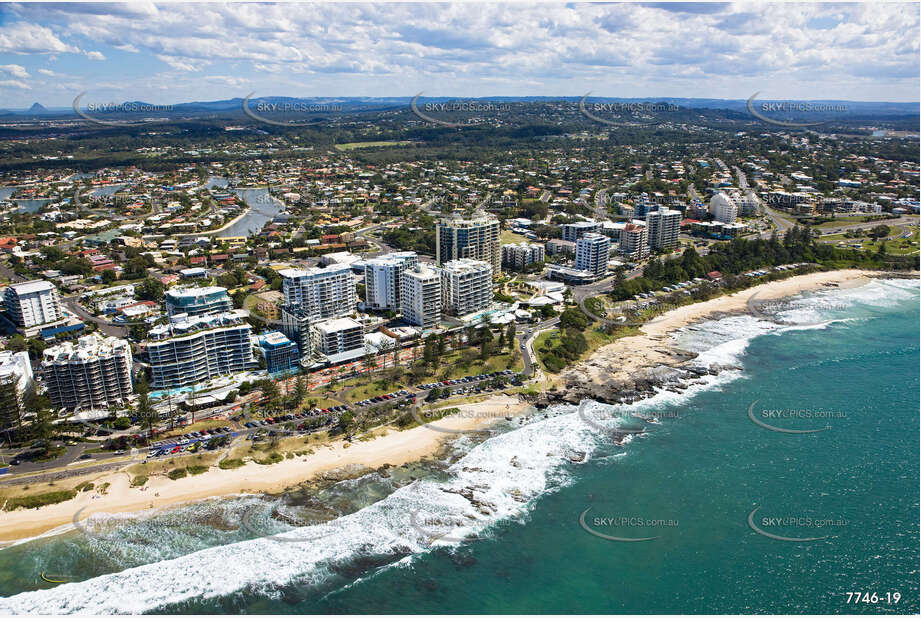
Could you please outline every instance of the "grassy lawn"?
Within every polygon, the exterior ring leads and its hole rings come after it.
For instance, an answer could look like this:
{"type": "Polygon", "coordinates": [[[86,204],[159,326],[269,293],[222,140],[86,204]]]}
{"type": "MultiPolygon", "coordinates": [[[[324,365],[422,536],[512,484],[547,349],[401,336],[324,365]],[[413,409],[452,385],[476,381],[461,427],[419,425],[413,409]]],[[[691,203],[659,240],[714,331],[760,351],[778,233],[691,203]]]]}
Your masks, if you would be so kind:
{"type": "Polygon", "coordinates": [[[159,440],[179,436],[194,431],[199,431],[229,425],[229,423],[224,420],[215,419],[211,420],[208,420],[196,422],[190,425],[183,426],[158,435],[155,439],[159,440]]]}
{"type": "Polygon", "coordinates": [[[463,378],[469,376],[509,369],[516,372],[521,370],[523,366],[517,347],[510,354],[505,347],[503,354],[496,354],[492,355],[484,361],[477,356],[469,365],[465,364],[461,352],[452,352],[440,362],[441,368],[436,374],[438,380],[463,378]]]}
{"type": "Polygon", "coordinates": [[[367,142],[354,142],[334,145],[336,149],[342,151],[347,151],[356,149],[378,147],[406,146],[412,143],[408,141],[371,141],[367,142]]]}
{"type": "Polygon", "coordinates": [[[197,466],[209,467],[215,464],[220,455],[218,451],[208,451],[201,453],[187,454],[183,456],[177,456],[155,460],[149,462],[134,464],[125,470],[133,477],[144,476],[149,477],[166,474],[171,470],[178,468],[184,468],[188,466],[198,467],[197,466]]]}
{"type": "MultiPolygon", "coordinates": [[[[904,255],[918,252],[919,248],[919,234],[918,230],[913,230],[911,237],[907,239],[899,237],[897,238],[886,240],[885,243],[887,253],[894,255],[904,255]],[[906,240],[911,242],[905,244],[906,240]]],[[[837,244],[837,242],[843,242],[848,245],[858,243],[862,244],[862,251],[877,252],[880,242],[870,240],[867,236],[856,238],[848,238],[841,234],[821,236],[820,241],[830,241],[831,244],[837,244]]]]}
{"type": "MultiPolygon", "coordinates": [[[[828,229],[839,228],[843,226],[864,223],[870,223],[865,221],[864,222],[865,215],[860,216],[835,218],[835,220],[821,223],[822,224],[811,226],[816,229],[828,229]]],[[[881,224],[885,224],[887,220],[883,217],[874,217],[870,222],[877,222],[881,224]]]]}
{"type": "Polygon", "coordinates": [[[405,388],[404,382],[396,383],[379,376],[377,377],[371,376],[367,378],[362,378],[363,382],[358,384],[343,397],[350,402],[361,401],[368,398],[390,393],[405,388]]]}
{"type": "Polygon", "coordinates": [[[504,244],[528,242],[527,238],[521,235],[515,233],[509,230],[502,230],[500,236],[500,242],[504,244]]]}

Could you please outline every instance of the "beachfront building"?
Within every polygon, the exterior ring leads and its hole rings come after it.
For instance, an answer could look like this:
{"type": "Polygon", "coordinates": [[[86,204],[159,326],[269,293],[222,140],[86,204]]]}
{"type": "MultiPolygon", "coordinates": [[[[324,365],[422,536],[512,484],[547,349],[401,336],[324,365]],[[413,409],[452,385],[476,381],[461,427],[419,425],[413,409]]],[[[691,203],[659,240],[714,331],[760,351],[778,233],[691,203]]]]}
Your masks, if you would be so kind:
{"type": "Polygon", "coordinates": [[[470,259],[459,259],[447,262],[442,266],[441,273],[442,308],[445,313],[457,316],[462,316],[485,309],[490,305],[493,295],[492,286],[493,268],[489,262],[470,259]]]}
{"type": "Polygon", "coordinates": [[[648,255],[649,250],[648,241],[648,232],[647,228],[644,224],[632,223],[628,223],[621,232],[620,251],[623,255],[632,259],[641,259],[648,255]]]}
{"type": "Polygon", "coordinates": [[[315,351],[325,356],[333,362],[343,360],[347,357],[358,357],[353,352],[359,350],[364,351],[364,334],[362,324],[351,318],[336,318],[317,322],[312,325],[312,332],[315,351]]]}
{"type": "Polygon", "coordinates": [[[500,231],[500,221],[490,214],[480,214],[470,218],[459,216],[444,219],[436,225],[436,264],[441,266],[450,261],[465,259],[484,261],[491,265],[493,274],[499,275],[501,266],[500,231]]]}
{"type": "Polygon", "coordinates": [[[225,287],[209,286],[207,287],[175,287],[166,291],[164,299],[165,308],[169,317],[184,313],[190,316],[197,316],[224,312],[233,310],[233,303],[225,287]]]}
{"type": "Polygon", "coordinates": [[[125,404],[129,396],[133,393],[132,374],[133,361],[130,345],[126,340],[93,333],[79,338],[75,346],[73,342],[65,342],[44,350],[40,371],[53,408],[72,410],[104,410],[112,406],[125,404]]]}
{"type": "Polygon", "coordinates": [[[735,200],[723,192],[719,192],[712,197],[709,204],[709,209],[715,221],[726,223],[734,223],[738,213],[738,207],[735,200]]]}
{"type": "Polygon", "coordinates": [[[40,280],[33,280],[8,286],[4,293],[4,301],[7,314],[11,322],[22,329],[27,329],[44,324],[56,322],[62,319],[62,315],[58,291],[51,282],[40,280]]]}
{"type": "Polygon", "coordinates": [[[257,346],[264,359],[267,372],[272,375],[296,372],[299,366],[300,354],[297,344],[292,341],[282,333],[277,331],[271,331],[257,336],[257,346]]]}
{"type": "Polygon", "coordinates": [[[19,427],[22,419],[22,394],[33,384],[33,374],[32,367],[28,352],[18,352],[2,351],[0,355],[0,430],[19,427]]]}
{"type": "Polygon", "coordinates": [[[170,319],[169,323],[153,327],[145,344],[149,359],[152,378],[151,385],[155,389],[179,388],[203,382],[221,375],[233,374],[253,368],[255,364],[251,341],[251,327],[246,320],[246,314],[240,310],[204,316],[179,316],[170,319]]]}
{"type": "Polygon", "coordinates": [[[649,246],[653,249],[661,249],[666,250],[675,248],[678,244],[681,215],[680,211],[670,209],[666,206],[660,206],[655,210],[646,213],[646,223],[649,246]]]}
{"type": "Polygon", "coordinates": [[[591,233],[597,233],[601,231],[603,225],[599,222],[589,221],[578,221],[578,222],[563,224],[561,226],[562,240],[572,242],[576,242],[586,234],[591,233]]]}
{"type": "Polygon", "coordinates": [[[597,278],[601,278],[607,273],[610,247],[610,239],[605,235],[598,233],[586,233],[576,241],[576,250],[575,269],[590,272],[597,278]]]}
{"type": "Polygon", "coordinates": [[[545,251],[542,245],[523,242],[516,244],[506,244],[502,245],[502,263],[503,267],[513,270],[521,270],[532,264],[543,262],[545,258],[545,251]]]}
{"type": "Polygon", "coordinates": [[[404,320],[411,324],[427,329],[436,327],[440,319],[442,303],[441,277],[438,270],[423,264],[420,264],[405,272],[402,279],[401,308],[404,320]]]}
{"type": "Polygon", "coordinates": [[[282,290],[284,298],[284,304],[289,306],[298,305],[303,312],[315,319],[347,316],[355,312],[356,304],[356,289],[351,272],[351,267],[347,264],[333,264],[324,268],[294,269],[286,269],[278,272],[283,278],[282,290]]]}
{"type": "Polygon", "coordinates": [[[372,310],[385,310],[399,311],[401,305],[400,298],[402,287],[402,273],[418,264],[418,255],[414,252],[396,252],[377,257],[366,261],[364,270],[365,276],[365,307],[372,310]]]}
{"type": "Polygon", "coordinates": [[[312,357],[313,345],[311,326],[315,319],[299,305],[285,305],[280,308],[279,313],[281,321],[281,332],[298,346],[301,359],[308,360],[312,357]]]}

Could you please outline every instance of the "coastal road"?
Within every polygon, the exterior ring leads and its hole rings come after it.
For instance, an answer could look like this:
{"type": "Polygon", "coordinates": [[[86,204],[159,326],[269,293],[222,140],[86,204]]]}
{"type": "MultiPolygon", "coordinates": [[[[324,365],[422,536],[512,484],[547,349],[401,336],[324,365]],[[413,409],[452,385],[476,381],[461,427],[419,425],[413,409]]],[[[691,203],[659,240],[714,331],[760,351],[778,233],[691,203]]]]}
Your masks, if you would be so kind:
{"type": "Polygon", "coordinates": [[[522,374],[528,378],[533,377],[536,363],[536,356],[533,350],[533,342],[538,334],[543,331],[550,329],[558,325],[560,321],[558,317],[530,326],[516,335],[523,363],[523,367],[522,374]]]}

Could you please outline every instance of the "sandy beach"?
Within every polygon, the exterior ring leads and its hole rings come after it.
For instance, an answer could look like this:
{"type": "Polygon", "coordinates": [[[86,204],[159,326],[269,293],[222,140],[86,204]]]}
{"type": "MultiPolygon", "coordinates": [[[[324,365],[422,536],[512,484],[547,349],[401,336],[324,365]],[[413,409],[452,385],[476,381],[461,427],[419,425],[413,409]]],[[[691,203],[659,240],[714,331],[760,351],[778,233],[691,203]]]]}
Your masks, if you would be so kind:
{"type": "MultiPolygon", "coordinates": [[[[236,470],[224,470],[214,467],[202,474],[175,480],[162,476],[151,477],[144,489],[131,486],[128,472],[110,473],[94,478],[95,484],[110,483],[105,494],[82,492],[73,500],[36,509],[3,512],[0,518],[0,541],[28,538],[71,525],[76,512],[82,509],[81,519],[93,513],[117,513],[159,508],[216,497],[243,494],[279,492],[332,470],[357,465],[372,469],[388,464],[398,466],[432,455],[448,440],[458,435],[421,426],[405,431],[389,430],[386,434],[369,441],[339,442],[315,447],[315,454],[296,457],[268,466],[250,463],[236,470]]],[[[563,381],[569,373],[600,381],[619,376],[629,376],[641,368],[678,363],[680,359],[668,345],[667,334],[712,315],[746,311],[748,301],[757,294],[759,300],[786,297],[833,284],[840,288],[859,286],[869,282],[872,272],[857,270],[840,270],[791,277],[667,312],[641,328],[642,334],[623,338],[599,349],[587,360],[561,374],[563,381]]],[[[496,395],[484,401],[458,406],[462,413],[435,421],[439,427],[461,431],[481,428],[501,417],[520,414],[530,406],[516,396],[496,395]]]]}
{"type": "MultiPolygon", "coordinates": [[[[368,441],[340,442],[314,447],[315,454],[285,460],[268,466],[250,463],[233,471],[213,467],[203,474],[172,480],[164,476],[151,477],[144,489],[131,486],[128,472],[117,472],[101,475],[94,479],[95,484],[110,483],[105,494],[94,492],[81,492],[72,500],[35,509],[21,509],[0,514],[0,542],[34,537],[62,527],[70,527],[77,511],[81,520],[94,513],[121,513],[153,509],[223,496],[280,492],[329,471],[349,466],[359,465],[372,469],[387,465],[399,466],[435,454],[445,442],[460,435],[420,426],[404,431],[390,430],[387,434],[368,441]]],[[[431,422],[440,428],[462,431],[484,428],[501,417],[522,414],[530,405],[513,396],[495,395],[484,401],[459,406],[461,413],[431,422]]]]}
{"type": "Polygon", "coordinates": [[[793,296],[807,291],[823,289],[834,283],[839,288],[858,287],[869,282],[873,272],[853,269],[813,273],[767,283],[702,302],[680,307],[665,313],[642,326],[642,334],[622,338],[597,350],[588,360],[560,374],[561,382],[566,383],[567,377],[576,375],[583,380],[587,377],[600,383],[611,378],[626,379],[636,374],[639,369],[661,365],[674,365],[684,360],[668,346],[668,334],[676,329],[684,327],[713,315],[748,311],[748,301],[756,295],[759,301],[793,296]]]}

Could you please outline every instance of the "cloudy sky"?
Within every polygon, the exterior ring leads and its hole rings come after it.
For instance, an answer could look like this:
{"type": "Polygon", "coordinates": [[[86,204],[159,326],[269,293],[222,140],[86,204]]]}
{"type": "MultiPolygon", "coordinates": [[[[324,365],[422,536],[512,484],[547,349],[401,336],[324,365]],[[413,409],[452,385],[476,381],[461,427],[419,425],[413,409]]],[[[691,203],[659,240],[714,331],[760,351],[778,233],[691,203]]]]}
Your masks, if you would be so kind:
{"type": "Polygon", "coordinates": [[[85,101],[141,100],[161,104],[242,97],[255,90],[257,96],[411,96],[421,91],[430,96],[564,95],[713,97],[743,99],[760,90],[760,98],[918,101],[919,88],[919,11],[917,3],[863,4],[686,3],[524,4],[232,4],[135,3],[129,4],[0,4],[0,108],[24,108],[37,101],[47,106],[69,106],[78,93],[88,91],[85,101]]]}

